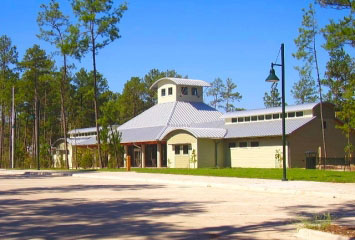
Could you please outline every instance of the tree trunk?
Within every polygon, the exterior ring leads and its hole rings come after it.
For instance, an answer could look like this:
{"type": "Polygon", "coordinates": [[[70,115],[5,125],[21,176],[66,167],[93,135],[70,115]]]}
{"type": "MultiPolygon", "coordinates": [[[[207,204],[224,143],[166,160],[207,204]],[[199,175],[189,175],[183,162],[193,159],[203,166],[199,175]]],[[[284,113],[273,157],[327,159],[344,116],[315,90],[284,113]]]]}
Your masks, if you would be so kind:
{"type": "Polygon", "coordinates": [[[4,124],[5,120],[4,113],[3,114],[4,107],[2,103],[1,106],[1,117],[0,134],[0,163],[3,164],[3,155],[4,139],[4,124]]]}
{"type": "Polygon", "coordinates": [[[63,55],[64,65],[63,70],[64,72],[62,76],[61,86],[60,88],[61,94],[60,92],[61,98],[61,107],[62,123],[64,139],[65,155],[65,160],[67,169],[69,169],[68,151],[67,140],[67,127],[66,122],[65,103],[65,87],[67,75],[67,67],[66,60],[66,56],[65,54],[63,55]]]}
{"type": "Polygon", "coordinates": [[[95,44],[94,33],[93,28],[91,31],[92,51],[93,64],[94,78],[94,100],[95,120],[97,137],[98,159],[99,157],[100,168],[103,168],[104,166],[103,162],[102,161],[101,149],[100,142],[100,131],[98,121],[98,110],[97,91],[97,81],[96,62],[96,48],[95,44]]]}
{"type": "MultiPolygon", "coordinates": [[[[314,34],[313,44],[314,58],[316,66],[317,78],[318,86],[319,90],[320,104],[321,125],[322,134],[322,138],[324,154],[324,164],[323,166],[325,170],[326,164],[327,153],[326,148],[326,143],[324,127],[323,109],[322,92],[320,77],[318,64],[316,48],[316,39],[314,34]]],[[[316,30],[314,29],[313,29],[314,31],[316,30]]]]}

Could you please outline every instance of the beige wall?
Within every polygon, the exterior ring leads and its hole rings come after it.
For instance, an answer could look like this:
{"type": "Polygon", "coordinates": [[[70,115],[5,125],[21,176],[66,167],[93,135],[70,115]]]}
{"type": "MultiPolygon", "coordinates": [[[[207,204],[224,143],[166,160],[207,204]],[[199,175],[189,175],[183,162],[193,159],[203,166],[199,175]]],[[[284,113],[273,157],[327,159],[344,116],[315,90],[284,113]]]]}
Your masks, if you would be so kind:
{"type": "MultiPolygon", "coordinates": [[[[165,139],[167,139],[167,149],[168,167],[173,168],[193,168],[194,164],[190,162],[191,154],[194,149],[196,153],[196,157],[198,157],[197,140],[193,135],[185,131],[179,130],[176,131],[174,131],[166,136],[165,139]],[[173,145],[177,145],[177,144],[181,145],[186,144],[191,144],[191,149],[189,149],[189,154],[187,155],[182,154],[182,149],[180,155],[175,155],[175,152],[173,148],[173,145]]],[[[195,164],[195,167],[197,167],[197,164],[195,164]]]]}
{"type": "Polygon", "coordinates": [[[198,167],[200,168],[211,167],[215,167],[215,145],[214,140],[210,139],[198,139],[198,167]]]}
{"type": "Polygon", "coordinates": [[[217,161],[219,167],[225,167],[224,158],[224,144],[223,140],[203,139],[197,139],[191,134],[185,131],[178,130],[171,133],[166,136],[167,142],[168,167],[175,168],[192,168],[196,167],[200,168],[209,167],[215,167],[215,151],[216,147],[215,143],[217,143],[217,161]],[[175,155],[175,152],[172,146],[177,144],[181,145],[186,144],[191,144],[191,148],[188,155],[175,155]],[[190,161],[191,157],[192,150],[195,150],[197,161],[196,165],[190,161]]]}
{"type": "Polygon", "coordinates": [[[176,101],[176,85],[172,83],[169,81],[165,80],[158,83],[158,93],[157,91],[158,97],[158,103],[161,103],[172,102],[176,101]],[[168,90],[170,87],[174,90],[172,90],[172,95],[168,95],[168,90]],[[165,89],[165,96],[161,96],[161,90],[164,89],[165,89]]]}
{"type": "MultiPolygon", "coordinates": [[[[69,168],[73,168],[72,158],[73,154],[73,149],[72,145],[68,143],[67,146],[69,152],[68,157],[69,164],[69,168]]],[[[60,167],[60,162],[61,154],[54,154],[53,156],[54,166],[56,167],[60,167]]],[[[65,145],[63,141],[62,143],[59,144],[55,147],[59,150],[63,150],[65,149],[65,145]]],[[[65,165],[65,156],[63,153],[62,158],[65,165]]]]}
{"type": "Polygon", "coordinates": [[[193,86],[184,86],[188,88],[188,95],[181,95],[181,87],[184,87],[182,86],[178,86],[171,81],[169,80],[163,80],[158,83],[157,95],[158,93],[158,103],[163,103],[177,101],[199,102],[203,102],[203,87],[193,86]],[[192,93],[192,87],[196,87],[197,88],[198,96],[193,96],[192,93]],[[172,95],[168,95],[168,90],[170,87],[174,90],[173,91],[172,95]],[[161,90],[165,88],[165,96],[161,96],[161,90]]]}
{"type": "MultiPolygon", "coordinates": [[[[291,167],[305,167],[305,151],[312,151],[317,152],[319,147],[322,146],[322,141],[321,122],[320,118],[316,118],[310,122],[294,132],[289,138],[291,163],[291,167]]],[[[337,121],[334,119],[330,119],[326,119],[326,125],[325,134],[327,153],[327,157],[344,157],[344,148],[346,145],[347,141],[344,135],[341,130],[336,128],[337,121]]],[[[351,140],[354,146],[355,142],[354,134],[351,140]]],[[[325,114],[329,116],[329,112],[325,114]]],[[[324,157],[324,150],[322,154],[324,157]]]]}
{"type": "MultiPolygon", "coordinates": [[[[267,168],[275,168],[281,167],[278,161],[276,161],[275,156],[276,151],[279,150],[282,154],[282,141],[281,137],[270,137],[268,138],[260,138],[238,139],[229,139],[225,142],[226,158],[226,166],[237,167],[267,168]],[[251,141],[259,141],[259,147],[251,147],[250,144],[251,141]],[[247,142],[248,146],[243,148],[239,147],[239,142],[247,142]],[[234,148],[229,148],[229,143],[234,142],[238,145],[234,148]]],[[[286,155],[288,154],[288,149],[286,146],[286,155]]],[[[286,163],[289,159],[286,157],[286,163]]]]}
{"type": "Polygon", "coordinates": [[[192,93],[192,88],[196,86],[177,86],[177,91],[176,93],[177,97],[176,96],[177,101],[197,102],[203,102],[203,88],[201,87],[196,87],[198,92],[198,96],[193,96],[192,93]],[[181,87],[187,87],[188,89],[188,95],[181,95],[181,87]]]}

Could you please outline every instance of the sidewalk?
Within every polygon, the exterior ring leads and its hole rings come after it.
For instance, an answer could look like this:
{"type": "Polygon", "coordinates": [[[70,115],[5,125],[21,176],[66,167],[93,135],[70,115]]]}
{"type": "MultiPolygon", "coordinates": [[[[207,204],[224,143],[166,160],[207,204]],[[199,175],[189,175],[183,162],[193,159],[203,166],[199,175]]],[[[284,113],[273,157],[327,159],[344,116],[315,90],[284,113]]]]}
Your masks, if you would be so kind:
{"type": "Polygon", "coordinates": [[[174,184],[188,186],[193,186],[219,188],[228,189],[252,191],[262,192],[294,194],[299,195],[311,194],[317,196],[354,200],[355,196],[355,183],[331,183],[302,181],[288,181],[284,182],[280,180],[257,179],[247,178],[218,177],[206,176],[177,175],[169,174],[154,174],[130,172],[96,172],[94,173],[74,173],[72,177],[90,178],[113,179],[124,181],[144,182],[154,184],[174,184]]]}

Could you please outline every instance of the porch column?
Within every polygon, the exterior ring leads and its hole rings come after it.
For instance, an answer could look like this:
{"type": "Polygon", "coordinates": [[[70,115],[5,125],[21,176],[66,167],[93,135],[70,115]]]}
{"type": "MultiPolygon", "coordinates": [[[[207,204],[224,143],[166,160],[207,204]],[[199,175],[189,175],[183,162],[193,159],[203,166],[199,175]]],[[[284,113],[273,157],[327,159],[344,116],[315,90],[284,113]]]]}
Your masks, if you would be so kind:
{"type": "Polygon", "coordinates": [[[128,146],[126,145],[124,145],[124,158],[123,165],[124,163],[124,167],[125,169],[127,165],[126,164],[126,160],[128,153],[128,146]]]}
{"type": "Polygon", "coordinates": [[[141,146],[141,151],[142,157],[141,155],[142,159],[142,163],[141,167],[144,168],[146,167],[146,153],[145,155],[146,146],[147,145],[143,144],[141,146]]]}
{"type": "Polygon", "coordinates": [[[160,168],[161,168],[162,164],[161,165],[162,161],[161,156],[162,156],[161,151],[161,143],[157,143],[157,167],[160,168]]]}

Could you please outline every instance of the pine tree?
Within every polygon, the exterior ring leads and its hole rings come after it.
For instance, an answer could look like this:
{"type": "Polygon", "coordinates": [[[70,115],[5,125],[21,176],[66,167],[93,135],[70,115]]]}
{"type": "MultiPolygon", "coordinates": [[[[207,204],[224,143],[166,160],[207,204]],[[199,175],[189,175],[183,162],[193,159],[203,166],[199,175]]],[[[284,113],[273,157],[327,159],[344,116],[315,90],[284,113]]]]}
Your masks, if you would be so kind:
{"type": "Polygon", "coordinates": [[[318,63],[317,51],[316,46],[317,35],[319,34],[319,31],[315,16],[315,9],[311,3],[308,10],[302,8],[303,14],[302,24],[299,30],[299,35],[294,41],[297,48],[297,52],[292,54],[295,58],[304,62],[304,66],[307,67],[314,68],[316,72],[316,77],[317,81],[320,104],[321,127],[322,135],[323,149],[325,159],[327,156],[327,152],[324,125],[323,111],[322,88],[318,63]]]}
{"type": "Polygon", "coordinates": [[[96,57],[98,50],[103,48],[111,43],[120,37],[117,25],[120,21],[124,13],[127,9],[127,4],[122,4],[117,8],[113,8],[113,0],[98,0],[94,1],[90,0],[73,0],[72,5],[74,12],[82,26],[85,37],[85,41],[88,45],[88,49],[91,53],[93,66],[94,90],[94,106],[97,137],[97,143],[99,159],[101,167],[104,167],[101,156],[100,143],[100,135],[98,119],[99,119],[99,108],[97,96],[97,80],[96,57]]]}
{"type": "Polygon", "coordinates": [[[294,83],[293,87],[291,90],[291,92],[297,104],[311,103],[316,102],[318,98],[314,79],[313,78],[310,69],[311,68],[307,65],[306,65],[302,67],[295,67],[295,68],[299,73],[300,80],[299,81],[294,83]]]}
{"type": "Polygon", "coordinates": [[[227,112],[236,111],[236,107],[234,106],[234,102],[237,101],[239,102],[242,97],[242,95],[238,92],[234,90],[238,87],[237,86],[235,83],[234,84],[231,78],[227,78],[226,80],[225,89],[222,93],[222,96],[225,103],[224,110],[227,112]]]}
{"type": "Polygon", "coordinates": [[[266,92],[265,93],[263,98],[264,102],[264,104],[266,108],[277,107],[281,106],[281,99],[280,94],[278,91],[278,87],[277,89],[278,84],[277,83],[273,83],[271,86],[270,94],[266,92]]]}
{"type": "Polygon", "coordinates": [[[210,105],[216,109],[222,107],[221,103],[223,102],[223,92],[225,92],[225,86],[221,78],[217,78],[211,83],[211,87],[210,87],[207,92],[207,96],[211,96],[213,100],[210,103],[210,105]]]}

